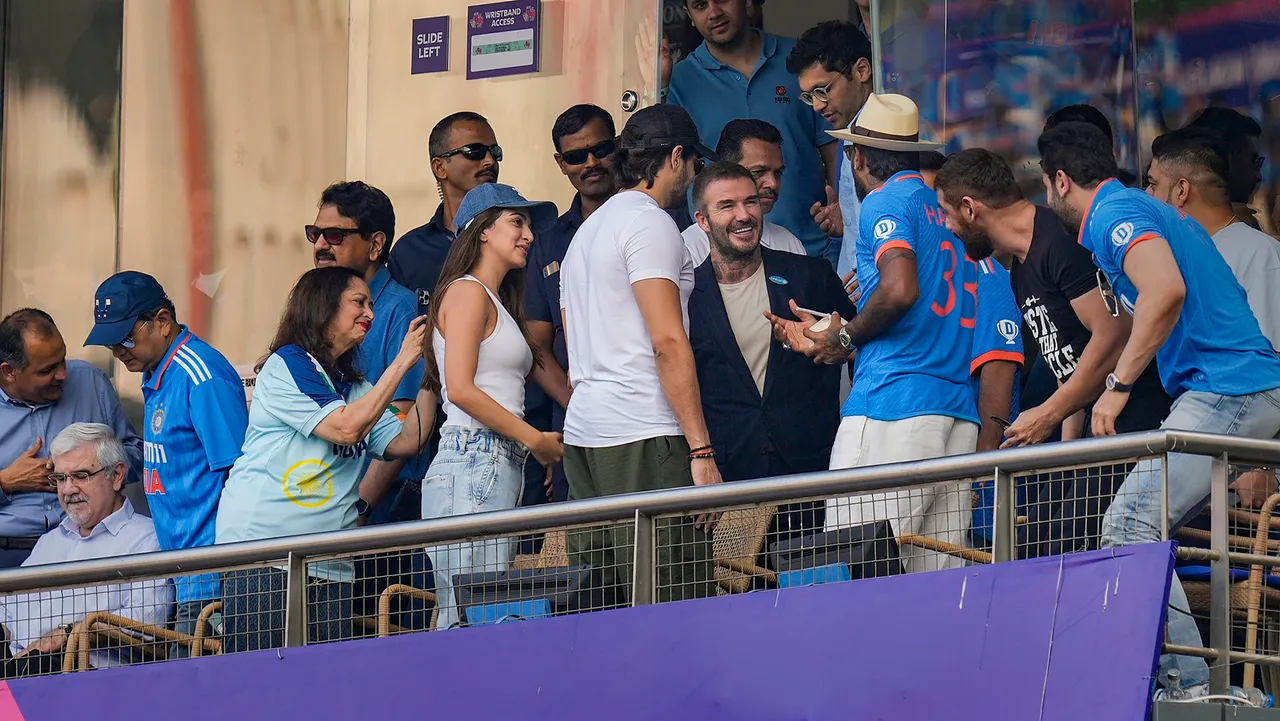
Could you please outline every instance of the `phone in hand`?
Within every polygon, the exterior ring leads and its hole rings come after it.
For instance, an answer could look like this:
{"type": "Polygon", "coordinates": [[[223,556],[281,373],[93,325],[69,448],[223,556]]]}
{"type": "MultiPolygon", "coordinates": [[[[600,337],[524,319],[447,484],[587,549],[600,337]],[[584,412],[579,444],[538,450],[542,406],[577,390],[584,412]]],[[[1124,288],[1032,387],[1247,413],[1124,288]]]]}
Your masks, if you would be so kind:
{"type": "Polygon", "coordinates": [[[797,310],[804,313],[807,313],[817,318],[829,318],[831,314],[827,313],[820,312],[802,307],[797,305],[797,310]]]}
{"type": "Polygon", "coordinates": [[[996,423],[1003,429],[1007,429],[1011,426],[1011,422],[1003,418],[996,416],[990,416],[989,419],[996,423]]]}

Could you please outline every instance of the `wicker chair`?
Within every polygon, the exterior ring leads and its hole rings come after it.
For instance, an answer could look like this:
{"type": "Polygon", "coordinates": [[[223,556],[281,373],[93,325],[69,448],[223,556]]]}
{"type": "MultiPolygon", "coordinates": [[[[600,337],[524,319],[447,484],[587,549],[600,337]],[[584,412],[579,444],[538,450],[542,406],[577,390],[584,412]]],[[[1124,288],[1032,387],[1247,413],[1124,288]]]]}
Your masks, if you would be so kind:
{"type": "Polygon", "coordinates": [[[183,634],[164,627],[145,624],[114,614],[100,611],[91,613],[74,626],[68,638],[63,660],[63,672],[90,670],[90,653],[98,643],[106,641],[114,648],[128,648],[141,654],[151,660],[163,660],[167,658],[168,644],[186,645],[194,658],[208,653],[221,654],[222,648],[221,640],[206,637],[204,631],[212,614],[222,609],[222,601],[214,601],[203,607],[197,618],[195,634],[183,634]],[[141,634],[149,638],[139,638],[136,634],[141,634]]]}
{"type": "Polygon", "coordinates": [[[762,578],[769,583],[776,585],[777,581],[776,573],[756,565],[756,560],[764,548],[767,533],[777,511],[776,505],[725,511],[712,532],[715,570],[715,579],[720,591],[727,593],[744,593],[751,589],[753,578],[762,578]]]}
{"type": "MultiPolygon", "coordinates": [[[[1273,638],[1280,630],[1280,590],[1264,585],[1263,576],[1268,571],[1259,565],[1251,565],[1247,580],[1233,583],[1230,590],[1230,604],[1233,620],[1244,620],[1246,624],[1245,653],[1257,653],[1260,626],[1269,627],[1273,638]],[[1265,619],[1262,606],[1266,599],[1265,619]]],[[[1234,550],[1245,551],[1258,555],[1273,555],[1280,547],[1280,541],[1270,539],[1270,527],[1276,506],[1280,503],[1280,492],[1269,497],[1257,513],[1242,509],[1228,509],[1228,515],[1233,521],[1251,526],[1256,530],[1252,538],[1238,535],[1229,536],[1229,545],[1234,550]]],[[[1184,580],[1182,584],[1192,613],[1205,614],[1209,612],[1211,595],[1209,582],[1184,580]]],[[[1186,539],[1206,544],[1210,542],[1210,532],[1193,528],[1183,528],[1176,534],[1186,539]]],[[[1269,666],[1267,684],[1272,691],[1280,687],[1280,673],[1269,666]]],[[[1253,664],[1245,664],[1244,669],[1244,686],[1254,686],[1255,669],[1253,664]]]]}

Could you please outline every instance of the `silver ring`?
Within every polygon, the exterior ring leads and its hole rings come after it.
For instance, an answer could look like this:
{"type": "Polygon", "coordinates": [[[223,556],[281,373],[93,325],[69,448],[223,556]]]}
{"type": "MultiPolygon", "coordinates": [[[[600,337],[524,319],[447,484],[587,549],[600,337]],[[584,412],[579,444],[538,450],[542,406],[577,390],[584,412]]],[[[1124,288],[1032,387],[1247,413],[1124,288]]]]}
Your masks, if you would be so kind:
{"type": "Polygon", "coordinates": [[[791,350],[791,346],[787,343],[783,342],[785,343],[782,343],[782,348],[785,350],[791,350]]]}

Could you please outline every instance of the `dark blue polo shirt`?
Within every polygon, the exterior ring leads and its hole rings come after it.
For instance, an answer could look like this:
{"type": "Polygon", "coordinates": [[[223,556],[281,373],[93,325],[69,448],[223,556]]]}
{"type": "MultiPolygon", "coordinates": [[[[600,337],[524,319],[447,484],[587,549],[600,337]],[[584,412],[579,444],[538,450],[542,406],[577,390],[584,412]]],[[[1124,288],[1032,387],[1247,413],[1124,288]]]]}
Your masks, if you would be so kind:
{"type": "Polygon", "coordinates": [[[751,118],[765,120],[778,128],[783,137],[784,170],[782,192],[767,219],[788,229],[802,241],[811,255],[822,255],[830,241],[813,220],[809,210],[815,202],[826,203],[824,166],[818,147],[835,140],[825,132],[832,128],[821,116],[799,99],[800,91],[796,77],[786,71],[786,59],[797,41],[762,32],[762,55],[749,79],[713,58],[705,43],[674,66],[667,102],[683,107],[690,113],[698,127],[702,143],[714,149],[725,126],[734,119],[751,118]]]}
{"type": "Polygon", "coordinates": [[[444,205],[441,204],[429,222],[404,234],[392,247],[388,264],[392,279],[415,293],[417,297],[417,311],[419,315],[426,314],[429,298],[433,292],[455,235],[444,223],[444,205]]]}
{"type": "MultiPolygon", "coordinates": [[[[530,252],[526,268],[525,309],[527,320],[551,323],[554,327],[554,355],[561,368],[568,368],[567,348],[560,305],[560,282],[559,269],[572,239],[584,221],[580,195],[575,197],[570,207],[551,228],[538,234],[530,252]]],[[[562,431],[566,411],[547,396],[532,379],[527,385],[526,400],[526,420],[536,428],[554,431],[562,431]]]]}

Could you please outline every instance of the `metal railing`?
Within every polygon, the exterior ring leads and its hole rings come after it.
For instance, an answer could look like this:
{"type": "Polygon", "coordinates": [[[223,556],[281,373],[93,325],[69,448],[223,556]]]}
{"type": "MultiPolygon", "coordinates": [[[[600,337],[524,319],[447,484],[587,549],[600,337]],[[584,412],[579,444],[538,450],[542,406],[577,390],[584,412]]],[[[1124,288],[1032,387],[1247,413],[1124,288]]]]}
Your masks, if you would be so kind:
{"type": "Polygon", "coordinates": [[[0,571],[0,594],[25,593],[252,568],[282,568],[285,580],[283,645],[294,646],[308,643],[308,563],[363,554],[429,547],[469,539],[513,536],[553,528],[607,523],[630,527],[628,604],[654,603],[658,595],[658,528],[665,519],[720,509],[764,506],[803,499],[819,499],[933,486],[939,488],[962,481],[994,479],[994,517],[990,559],[999,562],[1018,557],[1017,477],[1052,468],[1126,462],[1175,452],[1213,457],[1210,548],[1182,548],[1181,556],[1211,564],[1210,633],[1206,649],[1185,650],[1211,660],[1211,684],[1216,693],[1225,691],[1231,662],[1280,666],[1280,657],[1232,652],[1231,639],[1230,563],[1280,566],[1278,556],[1232,552],[1227,507],[1229,463],[1280,466],[1280,442],[1177,431],[1152,432],[934,459],[730,483],[710,487],[664,490],[326,533],[0,571]]]}

